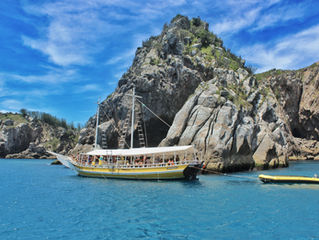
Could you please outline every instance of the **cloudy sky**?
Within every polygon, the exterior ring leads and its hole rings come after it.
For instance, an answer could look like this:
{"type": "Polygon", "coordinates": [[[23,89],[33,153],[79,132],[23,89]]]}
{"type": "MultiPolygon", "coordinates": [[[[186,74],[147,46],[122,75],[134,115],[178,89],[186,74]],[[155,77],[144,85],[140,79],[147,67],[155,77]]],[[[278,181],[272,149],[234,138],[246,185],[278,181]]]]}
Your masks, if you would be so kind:
{"type": "Polygon", "coordinates": [[[132,63],[136,48],[152,35],[159,34],[164,24],[169,22],[178,13],[190,18],[199,16],[210,24],[210,30],[223,39],[226,47],[246,59],[248,64],[257,67],[257,73],[274,68],[295,69],[307,66],[319,60],[319,1],[313,0],[298,1],[286,0],[214,0],[193,1],[189,0],[152,0],[148,1],[130,0],[0,0],[0,111],[18,111],[22,108],[34,111],[43,111],[75,123],[85,123],[96,110],[96,103],[99,97],[103,99],[115,89],[119,79],[132,63]]]}

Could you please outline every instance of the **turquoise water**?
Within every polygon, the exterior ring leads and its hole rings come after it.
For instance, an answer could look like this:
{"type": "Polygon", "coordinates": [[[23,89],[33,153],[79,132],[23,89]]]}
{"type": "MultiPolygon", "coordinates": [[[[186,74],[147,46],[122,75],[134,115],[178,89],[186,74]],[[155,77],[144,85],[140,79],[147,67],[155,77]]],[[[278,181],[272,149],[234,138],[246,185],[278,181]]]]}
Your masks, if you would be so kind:
{"type": "Polygon", "coordinates": [[[50,166],[48,160],[0,160],[0,239],[42,239],[203,239],[319,239],[319,185],[287,185],[263,184],[255,178],[259,173],[280,174],[312,175],[319,172],[319,162],[309,161],[305,162],[291,163],[290,168],[261,172],[248,172],[235,174],[254,178],[242,178],[208,175],[199,175],[200,180],[195,182],[173,181],[134,181],[85,178],[76,176],[74,172],[61,166],[50,166]]]}

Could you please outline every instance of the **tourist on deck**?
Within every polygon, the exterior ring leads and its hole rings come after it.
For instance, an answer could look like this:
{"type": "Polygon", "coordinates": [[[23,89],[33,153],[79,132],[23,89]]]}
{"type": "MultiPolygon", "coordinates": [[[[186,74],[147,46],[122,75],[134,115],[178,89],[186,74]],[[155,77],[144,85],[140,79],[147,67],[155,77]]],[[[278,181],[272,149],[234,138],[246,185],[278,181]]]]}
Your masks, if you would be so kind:
{"type": "Polygon", "coordinates": [[[103,158],[102,154],[99,158],[99,165],[102,165],[103,163],[103,158]]]}

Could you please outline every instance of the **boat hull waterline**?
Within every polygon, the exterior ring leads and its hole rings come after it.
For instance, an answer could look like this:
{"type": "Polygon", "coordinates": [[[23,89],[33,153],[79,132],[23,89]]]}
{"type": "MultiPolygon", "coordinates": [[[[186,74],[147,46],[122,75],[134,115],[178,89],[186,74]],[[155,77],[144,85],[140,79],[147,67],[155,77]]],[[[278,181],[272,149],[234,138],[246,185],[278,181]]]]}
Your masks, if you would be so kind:
{"type": "Polygon", "coordinates": [[[310,184],[319,184],[319,178],[314,177],[298,176],[288,176],[280,175],[274,176],[261,174],[259,177],[260,180],[265,183],[291,183],[310,184]]]}
{"type": "Polygon", "coordinates": [[[75,166],[76,170],[80,176],[93,177],[116,178],[129,179],[145,179],[149,180],[156,179],[181,179],[185,178],[184,174],[184,170],[189,166],[187,165],[178,165],[180,166],[164,167],[142,168],[125,168],[121,169],[117,168],[95,168],[89,167],[75,166]]]}

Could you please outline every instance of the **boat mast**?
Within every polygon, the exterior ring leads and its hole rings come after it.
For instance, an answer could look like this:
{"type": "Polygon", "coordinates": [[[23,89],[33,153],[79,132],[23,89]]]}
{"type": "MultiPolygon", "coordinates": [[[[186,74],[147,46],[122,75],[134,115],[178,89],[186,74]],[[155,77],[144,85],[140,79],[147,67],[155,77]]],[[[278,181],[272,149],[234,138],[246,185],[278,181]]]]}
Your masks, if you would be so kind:
{"type": "Polygon", "coordinates": [[[130,147],[132,150],[133,146],[134,129],[135,111],[135,99],[142,98],[141,96],[135,95],[135,85],[133,85],[133,94],[124,94],[131,97],[132,97],[132,109],[131,114],[132,118],[131,123],[131,142],[130,147]]]}
{"type": "Polygon", "coordinates": [[[135,86],[133,86],[132,102],[132,112],[131,110],[132,115],[131,118],[132,116],[131,127],[131,145],[130,143],[131,147],[130,147],[132,150],[133,146],[133,142],[134,126],[134,118],[135,102],[135,86]]]}
{"type": "Polygon", "coordinates": [[[98,99],[97,106],[96,121],[96,125],[95,140],[94,149],[97,149],[97,145],[98,133],[99,116],[99,101],[98,99]]]}

